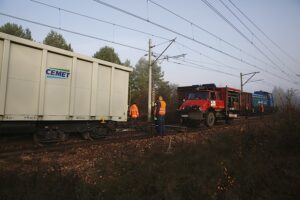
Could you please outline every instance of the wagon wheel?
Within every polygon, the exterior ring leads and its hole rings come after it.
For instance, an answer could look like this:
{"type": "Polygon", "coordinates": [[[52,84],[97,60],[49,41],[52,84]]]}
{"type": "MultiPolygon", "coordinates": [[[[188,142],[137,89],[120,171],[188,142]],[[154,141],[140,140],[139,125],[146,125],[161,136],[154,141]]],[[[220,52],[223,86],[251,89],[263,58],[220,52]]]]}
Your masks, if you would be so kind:
{"type": "Polygon", "coordinates": [[[90,132],[90,136],[92,139],[96,139],[105,138],[107,135],[108,137],[109,131],[110,130],[106,127],[98,127],[96,128],[92,131],[90,132]]]}
{"type": "Polygon", "coordinates": [[[205,123],[207,127],[212,127],[215,123],[215,118],[216,120],[214,113],[213,112],[209,112],[206,117],[205,119],[205,123]]]}
{"type": "Polygon", "coordinates": [[[87,140],[93,140],[91,137],[91,131],[83,131],[85,132],[81,132],[81,135],[82,139],[87,140]]]}
{"type": "Polygon", "coordinates": [[[106,126],[109,130],[110,131],[115,132],[118,124],[116,123],[118,122],[112,121],[108,121],[106,125],[106,126]]]}
{"type": "Polygon", "coordinates": [[[69,136],[70,135],[61,130],[56,130],[58,139],[60,142],[63,142],[67,140],[69,136]]]}
{"type": "Polygon", "coordinates": [[[34,133],[33,138],[36,143],[40,145],[51,144],[52,144],[65,141],[68,139],[68,134],[67,134],[61,130],[50,129],[44,130],[46,129],[41,129],[34,133]]]}

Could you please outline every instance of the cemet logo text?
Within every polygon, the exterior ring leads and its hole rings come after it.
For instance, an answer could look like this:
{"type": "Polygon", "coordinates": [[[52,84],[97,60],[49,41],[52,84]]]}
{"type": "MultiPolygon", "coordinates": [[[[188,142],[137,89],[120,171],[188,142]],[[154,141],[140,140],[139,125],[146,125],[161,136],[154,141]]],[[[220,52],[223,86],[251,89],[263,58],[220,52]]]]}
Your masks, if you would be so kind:
{"type": "Polygon", "coordinates": [[[46,72],[47,78],[56,78],[67,79],[70,75],[70,74],[69,70],[64,69],[52,68],[48,68],[50,69],[46,69],[46,72]]]}

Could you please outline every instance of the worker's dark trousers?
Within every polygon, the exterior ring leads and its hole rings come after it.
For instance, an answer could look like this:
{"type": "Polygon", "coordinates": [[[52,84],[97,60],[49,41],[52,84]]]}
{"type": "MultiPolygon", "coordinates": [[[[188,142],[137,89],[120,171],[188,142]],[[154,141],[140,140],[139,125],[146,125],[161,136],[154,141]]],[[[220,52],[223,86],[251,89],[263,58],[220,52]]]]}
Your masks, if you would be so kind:
{"type": "Polygon", "coordinates": [[[131,118],[131,126],[132,128],[136,128],[137,124],[137,118],[131,118]]]}
{"type": "Polygon", "coordinates": [[[163,116],[159,116],[157,120],[158,126],[158,130],[157,130],[159,135],[163,136],[165,133],[165,117],[163,116]]]}

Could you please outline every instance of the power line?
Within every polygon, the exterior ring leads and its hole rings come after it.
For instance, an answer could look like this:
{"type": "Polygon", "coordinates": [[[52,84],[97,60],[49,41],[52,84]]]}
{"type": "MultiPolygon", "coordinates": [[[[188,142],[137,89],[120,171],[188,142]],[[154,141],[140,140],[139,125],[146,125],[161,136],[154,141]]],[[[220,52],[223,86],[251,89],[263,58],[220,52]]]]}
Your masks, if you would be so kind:
{"type": "MultiPolygon", "coordinates": [[[[23,21],[24,21],[46,27],[55,29],[60,30],[74,34],[75,34],[86,37],[94,39],[111,43],[116,44],[122,46],[123,46],[137,50],[145,52],[147,52],[146,50],[136,47],[135,47],[128,45],[112,41],[111,41],[97,37],[81,33],[65,29],[61,28],[62,27],[57,27],[45,24],[39,22],[31,21],[33,20],[24,19],[14,16],[3,13],[0,13],[1,15],[17,19],[23,21]]],[[[202,54],[203,56],[205,55],[203,54],[202,54]]],[[[207,71],[209,69],[208,67],[207,71]]]]}
{"type": "MultiPolygon", "coordinates": [[[[173,40],[171,40],[169,44],[158,56],[152,63],[152,65],[156,63],[157,61],[163,54],[171,45],[176,39],[175,37],[173,40]]],[[[154,46],[150,46],[150,48],[156,47],[154,46]]]]}
{"type": "Polygon", "coordinates": [[[241,70],[237,68],[229,66],[217,64],[212,63],[208,62],[199,61],[191,59],[183,58],[184,59],[179,59],[184,61],[186,61],[184,60],[189,61],[195,63],[201,63],[210,65],[220,67],[224,67],[229,68],[236,71],[240,72],[241,70]]]}
{"type": "MultiPolygon", "coordinates": [[[[232,69],[239,71],[240,71],[240,70],[236,68],[225,64],[220,61],[217,60],[200,52],[185,45],[181,43],[175,41],[175,43],[176,43],[181,46],[200,55],[201,56],[203,56],[215,62],[221,64],[218,66],[222,66],[232,69]]],[[[267,72],[271,75],[277,78],[282,79],[286,81],[290,82],[298,86],[300,84],[296,82],[291,82],[290,80],[280,77],[277,75],[270,72],[267,72]]],[[[263,71],[265,71],[264,69],[263,71]]]]}
{"type": "MultiPolygon", "coordinates": [[[[220,71],[205,67],[200,65],[198,66],[194,66],[194,63],[193,65],[185,64],[184,63],[171,61],[170,60],[167,62],[173,63],[179,65],[188,67],[198,69],[210,71],[212,71],[223,74],[234,77],[235,78],[239,78],[239,76],[225,72],[220,71]]],[[[275,85],[268,82],[264,80],[260,81],[262,82],[253,82],[254,84],[261,85],[267,85],[271,87],[275,87],[275,85]],[[265,83],[260,83],[263,82],[265,83]]]]}
{"type": "MultiPolygon", "coordinates": [[[[252,41],[242,32],[232,23],[221,13],[211,4],[206,0],[200,0],[204,3],[213,11],[226,22],[235,30],[245,39],[252,45],[254,46],[256,50],[257,50],[268,59],[271,63],[277,67],[278,70],[278,67],[266,53],[265,53],[252,41]]],[[[272,65],[271,67],[273,67],[275,69],[272,65]]],[[[280,68],[279,69],[280,71],[280,68]]]]}
{"type": "MultiPolygon", "coordinates": [[[[29,0],[35,3],[39,4],[56,9],[60,10],[58,11],[63,11],[69,13],[79,16],[94,20],[100,22],[108,24],[115,26],[117,26],[121,28],[129,30],[140,33],[154,37],[162,39],[167,40],[166,43],[167,42],[171,41],[171,40],[164,37],[159,36],[148,32],[146,32],[132,28],[118,24],[114,23],[108,21],[93,17],[86,15],[73,11],[69,10],[59,7],[48,4],[39,1],[33,0],[29,0]]],[[[244,51],[243,50],[238,48],[238,50],[244,51]]],[[[223,39],[219,38],[216,36],[217,38],[222,40],[223,39]]],[[[165,42],[164,42],[160,44],[164,44],[165,42]]],[[[153,2],[149,0],[150,2],[155,3],[153,2]]],[[[157,44],[156,46],[158,46],[157,44]]]]}
{"type": "Polygon", "coordinates": [[[219,64],[228,68],[234,69],[236,68],[225,64],[222,62],[207,55],[198,51],[198,50],[193,49],[177,41],[174,42],[176,43],[184,48],[185,48],[195,53],[200,55],[201,56],[208,58],[208,59],[213,61],[219,64]]]}
{"type": "MultiPolygon", "coordinates": [[[[187,45],[182,44],[178,42],[175,42],[178,44],[183,47],[188,49],[194,52],[199,54],[200,55],[205,57],[218,63],[227,67],[228,68],[234,69],[234,67],[226,65],[227,64],[222,63],[222,62],[208,56],[198,51],[186,46],[187,45]]],[[[298,86],[300,84],[297,82],[293,82],[285,78],[281,77],[276,74],[274,74],[268,71],[258,67],[254,67],[261,70],[275,77],[286,81],[294,84],[298,86]]]]}
{"type": "MultiPolygon", "coordinates": [[[[234,77],[235,78],[239,78],[239,76],[237,76],[237,75],[225,72],[213,69],[200,65],[197,66],[197,64],[193,63],[191,63],[192,65],[182,63],[178,62],[168,61],[175,64],[184,66],[192,68],[201,69],[209,71],[212,71],[223,74],[234,77]],[[195,64],[196,66],[194,66],[195,64]]],[[[275,85],[268,82],[264,80],[260,80],[265,83],[253,82],[255,84],[263,85],[267,85],[271,87],[275,87],[275,85]]],[[[188,61],[187,63],[189,63],[188,61]]]]}
{"type": "MultiPolygon", "coordinates": [[[[122,28],[126,28],[126,29],[141,33],[146,34],[152,36],[154,36],[153,34],[141,31],[120,25],[112,23],[88,16],[68,10],[51,5],[37,1],[33,0],[30,1],[46,6],[57,9],[67,12],[77,15],[82,16],[80,17],[85,17],[102,22],[111,24],[112,25],[116,25],[121,27],[122,28]]],[[[56,29],[58,30],[62,30],[66,32],[70,32],[74,34],[76,34],[87,37],[95,39],[98,39],[102,41],[110,42],[116,44],[118,43],[114,42],[102,39],[103,38],[97,38],[93,36],[87,36],[89,35],[79,33],[72,31],[67,30],[60,27],[56,27],[29,20],[24,19],[14,16],[2,13],[0,13],[2,15],[20,20],[32,23],[50,28],[56,29]]],[[[233,67],[227,66],[219,61],[216,60],[202,53],[197,52],[200,54],[200,55],[208,58],[212,60],[221,64],[226,67],[230,68],[234,68],[233,67]]],[[[155,36],[156,37],[166,39],[167,41],[154,46],[156,46],[161,45],[167,42],[173,41],[165,38],[164,38],[160,36],[155,36]]],[[[186,46],[176,41],[174,41],[176,43],[187,49],[192,50],[186,46]]]]}
{"type": "MultiPolygon", "coordinates": [[[[277,55],[262,41],[248,26],[229,8],[230,7],[226,5],[223,0],[219,0],[226,9],[241,23],[254,37],[258,40],[260,44],[264,46],[280,63],[285,66],[285,65],[277,55]]],[[[281,68],[281,67],[277,65],[277,64],[272,61],[273,64],[278,67],[279,70],[283,73],[289,77],[291,75],[289,74],[282,69],[281,68]]]]}
{"type": "Polygon", "coordinates": [[[230,0],[227,0],[245,17],[245,18],[258,30],[275,46],[283,53],[292,60],[298,64],[300,64],[300,62],[290,55],[282,48],[269,37],[265,32],[250,19],[244,12],[240,9],[230,0]]]}
{"type": "Polygon", "coordinates": [[[153,47],[161,46],[162,45],[168,43],[172,41],[175,42],[175,39],[174,41],[172,40],[168,40],[163,42],[152,46],[153,47]]]}
{"type": "Polygon", "coordinates": [[[228,53],[218,49],[205,43],[201,42],[181,33],[178,32],[164,26],[159,24],[152,21],[139,16],[132,13],[119,8],[112,5],[99,0],[92,0],[98,3],[116,10],[118,10],[118,11],[126,14],[139,19],[146,22],[150,23],[163,29],[178,35],[204,46],[220,53],[230,57],[234,59],[247,64],[253,67],[258,67],[255,65],[251,64],[228,53]]]}
{"type": "Polygon", "coordinates": [[[234,74],[229,73],[214,69],[206,67],[202,65],[197,64],[185,61],[180,60],[181,62],[177,62],[168,60],[168,62],[175,63],[173,64],[181,65],[193,68],[206,70],[208,71],[212,71],[223,74],[237,78],[240,77],[234,74]],[[189,64],[185,64],[181,63],[182,62],[189,63],[189,64]],[[189,65],[190,63],[192,65],[189,65]]]}
{"type": "Polygon", "coordinates": [[[180,60],[183,62],[197,66],[205,68],[208,70],[209,70],[220,73],[235,77],[239,77],[236,75],[231,73],[216,69],[212,68],[206,67],[203,65],[198,64],[193,62],[193,61],[184,60],[180,60]]]}
{"type": "MultiPolygon", "coordinates": [[[[203,28],[191,21],[186,18],[181,16],[173,11],[151,0],[147,0],[150,2],[164,10],[172,14],[186,22],[191,24],[191,26],[194,26],[199,29],[214,37],[219,40],[240,51],[253,58],[262,62],[267,65],[269,65],[269,64],[260,59],[259,59],[254,56],[253,56],[240,48],[239,48],[232,44],[226,41],[220,37],[214,34],[203,28]]],[[[253,34],[254,34],[250,29],[248,30],[253,34]]],[[[286,74],[282,69],[281,72],[285,73],[286,74]]],[[[236,15],[233,13],[232,13],[232,14],[236,15]]],[[[243,23],[242,20],[241,23],[243,23]]]]}
{"type": "MultiPolygon", "coordinates": [[[[114,23],[104,20],[86,15],[73,11],[69,10],[42,2],[34,0],[29,0],[31,1],[38,4],[48,7],[56,9],[69,13],[82,17],[100,22],[116,26],[121,28],[139,33],[157,38],[167,40],[164,42],[160,43],[154,46],[159,46],[161,45],[169,42],[173,40],[147,32],[136,29],[126,26],[114,23]]],[[[209,59],[217,63],[222,64],[218,66],[222,66],[233,69],[238,69],[225,64],[204,54],[192,49],[187,46],[180,43],[176,41],[173,42],[176,43],[181,46],[185,48],[195,52],[200,55],[209,59]]],[[[237,46],[238,50],[242,51],[242,49],[239,49],[237,46]]]]}
{"type": "Polygon", "coordinates": [[[127,26],[119,25],[121,24],[114,23],[104,20],[94,17],[86,15],[73,11],[69,10],[59,7],[44,3],[45,2],[42,2],[34,0],[29,0],[35,3],[56,9],[69,13],[82,17],[96,21],[111,25],[118,27],[135,32],[150,36],[165,40],[167,42],[172,40],[161,36],[160,36],[147,32],[142,31],[137,29],[131,28],[127,26]]]}
{"type": "Polygon", "coordinates": [[[270,72],[249,62],[242,59],[240,59],[233,55],[221,50],[207,44],[183,34],[171,29],[152,21],[148,19],[146,19],[142,17],[125,10],[112,5],[99,0],[92,0],[94,1],[105,6],[118,11],[126,14],[141,20],[149,23],[163,29],[178,35],[182,37],[197,43],[208,48],[218,52],[231,58],[243,63],[256,68],[262,71],[264,71],[276,77],[286,81],[297,85],[297,83],[291,81],[280,76],[274,74],[270,72]]]}
{"type": "Polygon", "coordinates": [[[265,64],[269,66],[271,66],[270,65],[261,59],[258,58],[252,55],[246,51],[225,40],[219,36],[218,36],[207,30],[184,17],[157,3],[151,0],[147,0],[162,9],[172,14],[186,22],[199,29],[222,42],[223,42],[228,45],[241,52],[248,56],[265,64]]]}
{"type": "Polygon", "coordinates": [[[27,22],[38,25],[46,27],[53,29],[59,30],[70,33],[86,37],[110,43],[125,47],[140,51],[147,52],[147,50],[139,48],[140,47],[135,47],[130,45],[117,42],[112,41],[105,39],[94,36],[89,35],[81,33],[66,29],[60,27],[56,27],[51,25],[49,25],[34,21],[22,18],[7,14],[0,12],[0,16],[1,15],[12,18],[27,22]]]}

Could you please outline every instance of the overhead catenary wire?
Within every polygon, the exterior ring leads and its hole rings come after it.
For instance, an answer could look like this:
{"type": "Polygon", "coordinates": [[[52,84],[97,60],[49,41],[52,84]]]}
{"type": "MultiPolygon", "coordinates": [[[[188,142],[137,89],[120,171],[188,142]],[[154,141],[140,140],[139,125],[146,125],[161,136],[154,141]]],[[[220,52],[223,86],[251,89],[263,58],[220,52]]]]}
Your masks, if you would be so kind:
{"type": "MultiPolygon", "coordinates": [[[[73,14],[83,17],[87,18],[101,22],[109,24],[118,26],[118,27],[126,29],[132,31],[151,36],[166,40],[166,41],[154,46],[158,46],[166,43],[172,41],[172,40],[161,36],[155,35],[154,34],[142,31],[128,27],[113,23],[103,20],[85,15],[72,11],[68,10],[55,6],[41,2],[34,0],[30,0],[35,3],[36,3],[49,7],[56,9],[73,14]]],[[[232,68],[234,67],[227,66],[223,63],[204,54],[199,52],[196,52],[196,53],[213,61],[220,64],[221,67],[221,65],[228,68],[232,68]]],[[[176,43],[181,46],[191,51],[196,51],[176,41],[173,42],[176,43]]],[[[55,28],[54,26],[49,27],[48,25],[44,25],[50,28],[55,28]]],[[[56,27],[56,29],[59,28],[60,31],[61,29],[61,27],[60,27],[56,27]]],[[[93,39],[95,39],[94,36],[93,39]]],[[[11,15],[10,17],[12,17],[11,15]]],[[[20,20],[22,20],[21,18],[20,20]]],[[[41,25],[40,23],[39,25],[41,25]]]]}
{"type": "MultiPolygon", "coordinates": [[[[124,10],[112,5],[99,0],[92,0],[98,3],[111,8],[117,10],[126,14],[147,22],[159,27],[163,29],[178,35],[182,37],[197,43],[213,50],[230,57],[236,60],[249,65],[253,67],[257,67],[257,66],[247,62],[244,60],[230,54],[216,48],[207,44],[192,38],[188,36],[173,30],[164,26],[159,24],[152,21],[139,16],[132,13],[124,10]]],[[[264,69],[260,68],[258,68],[262,70],[264,69]]]]}
{"type": "Polygon", "coordinates": [[[176,61],[173,61],[169,60],[166,62],[170,62],[178,65],[181,65],[194,68],[199,69],[208,70],[206,71],[211,71],[223,74],[237,78],[238,78],[240,77],[234,74],[229,73],[222,71],[218,70],[203,66],[204,65],[201,65],[193,63],[190,62],[190,63],[186,61],[180,60],[180,62],[176,61]],[[187,64],[183,64],[185,63],[189,63],[187,64]],[[184,63],[182,63],[183,61],[184,63]]]}
{"type": "Polygon", "coordinates": [[[217,64],[213,63],[200,61],[186,58],[181,58],[183,59],[179,59],[182,60],[189,61],[195,63],[201,63],[205,64],[219,67],[224,67],[222,68],[226,67],[239,72],[242,70],[240,69],[235,67],[220,65],[222,64],[217,64]]]}
{"type": "MultiPolygon", "coordinates": [[[[157,38],[165,40],[165,41],[154,46],[159,46],[161,45],[169,42],[173,40],[165,37],[164,37],[151,33],[143,31],[130,27],[122,25],[97,18],[79,13],[71,10],[69,10],[59,7],[42,2],[35,0],[29,0],[31,1],[38,4],[48,7],[61,10],[62,11],[72,14],[89,19],[103,23],[113,25],[120,28],[131,31],[157,38]]],[[[201,56],[206,57],[206,58],[215,62],[227,68],[236,69],[236,68],[229,66],[205,54],[191,48],[177,41],[174,41],[176,44],[184,48],[196,53],[201,56]]]]}
{"type": "Polygon", "coordinates": [[[257,25],[239,8],[230,0],[227,0],[246,18],[257,30],[258,30],[275,46],[283,53],[288,57],[295,62],[295,63],[300,64],[300,62],[294,58],[294,57],[290,55],[281,47],[275,42],[257,25]]]}
{"type": "Polygon", "coordinates": [[[121,25],[116,23],[110,22],[109,21],[94,17],[77,12],[70,10],[58,7],[58,6],[51,5],[46,3],[35,0],[29,0],[31,1],[38,4],[48,7],[60,10],[65,12],[68,13],[72,14],[89,19],[100,22],[114,26],[128,30],[139,33],[153,37],[154,37],[168,41],[171,41],[172,39],[167,38],[160,36],[147,32],[136,29],[126,26],[121,25]]]}
{"type": "MultiPolygon", "coordinates": [[[[240,77],[234,74],[229,73],[225,72],[212,69],[201,65],[197,66],[196,64],[196,67],[193,63],[192,65],[188,64],[182,62],[172,61],[169,60],[168,62],[178,65],[179,65],[191,68],[203,70],[211,71],[226,75],[239,79],[240,77]]],[[[275,85],[268,82],[264,80],[263,80],[260,82],[253,82],[253,84],[260,85],[267,85],[271,87],[275,87],[275,85]],[[261,83],[262,81],[264,83],[261,83]]]]}
{"type": "Polygon", "coordinates": [[[145,18],[115,6],[99,0],[92,0],[95,2],[105,6],[123,13],[149,23],[167,31],[171,32],[180,36],[187,39],[197,43],[203,46],[213,50],[217,52],[227,56],[242,63],[243,63],[258,69],[262,71],[264,71],[272,75],[273,76],[291,83],[297,85],[299,84],[297,83],[270,72],[249,62],[239,58],[231,54],[214,47],[205,43],[190,37],[182,33],[176,31],[172,29],[145,18]]]}
{"type": "MultiPolygon", "coordinates": [[[[0,13],[5,16],[14,18],[20,20],[26,21],[30,23],[32,23],[54,29],[60,30],[71,33],[94,39],[104,41],[111,43],[116,44],[123,46],[124,44],[119,43],[103,39],[104,38],[101,38],[84,34],[69,30],[58,27],[52,26],[45,24],[40,23],[38,22],[34,22],[34,21],[21,18],[16,17],[11,15],[6,15],[8,14],[0,13]]],[[[140,48],[134,47],[134,49],[138,49],[145,52],[147,50],[144,50],[140,48]]],[[[126,46],[130,48],[133,46],[127,45],[124,45],[126,46]]],[[[145,32],[144,32],[144,34],[150,34],[145,32]]],[[[163,39],[170,40],[166,38],[165,38],[163,39]]],[[[200,54],[203,56],[204,56],[204,54],[200,54]]],[[[158,37],[160,37],[159,35],[158,37]]]]}
{"type": "MultiPolygon", "coordinates": [[[[34,24],[49,28],[58,30],[66,32],[73,34],[78,35],[85,37],[102,41],[118,45],[129,48],[136,50],[142,51],[144,52],[148,52],[148,50],[143,49],[129,45],[116,42],[101,38],[94,36],[89,35],[77,32],[59,27],[54,26],[42,23],[27,19],[22,18],[15,16],[0,12],[0,15],[8,17],[22,21],[23,21],[34,24]]],[[[171,41],[175,41],[174,38],[173,40],[169,40],[171,41]]]]}
{"type": "MultiPolygon", "coordinates": [[[[221,71],[214,69],[206,67],[205,66],[196,64],[192,62],[188,62],[180,60],[178,60],[182,62],[175,61],[171,61],[169,60],[168,62],[192,68],[204,70],[216,72],[222,74],[223,74],[239,79],[240,77],[238,75],[221,71]],[[189,64],[186,64],[187,63],[189,64]]],[[[261,81],[261,82],[253,82],[254,84],[261,85],[267,85],[271,87],[275,87],[275,85],[264,80],[261,81]],[[264,83],[260,83],[262,82],[263,82],[264,83]]]]}
{"type": "MultiPolygon", "coordinates": [[[[30,0],[33,2],[46,6],[61,10],[69,13],[74,14],[79,16],[84,17],[101,22],[113,25],[122,28],[133,31],[137,32],[151,36],[166,40],[169,41],[170,41],[170,39],[163,37],[150,33],[142,31],[125,26],[106,21],[107,20],[101,20],[101,19],[89,16],[79,13],[62,8],[60,8],[56,6],[51,5],[41,2],[34,0],[30,0]]],[[[204,57],[204,54],[203,55],[204,57]]]]}
{"type": "Polygon", "coordinates": [[[174,42],[176,43],[180,46],[189,50],[195,53],[208,59],[214,61],[214,62],[219,64],[227,68],[234,69],[236,68],[228,65],[227,65],[220,61],[205,54],[201,52],[200,51],[187,46],[187,45],[181,43],[177,41],[174,42]]]}
{"type": "MultiPolygon", "coordinates": [[[[241,23],[250,33],[253,37],[257,39],[259,43],[269,51],[282,65],[286,66],[280,58],[265,44],[251,29],[241,20],[239,16],[236,15],[233,11],[223,0],[219,0],[224,7],[241,23]]],[[[280,71],[289,77],[292,76],[289,74],[278,65],[274,62],[272,60],[272,64],[273,62],[275,66],[277,66],[280,71]]]]}
{"type": "Polygon", "coordinates": [[[226,22],[235,30],[246,40],[258,51],[270,61],[276,68],[271,65],[274,69],[280,70],[282,72],[280,68],[275,62],[264,52],[252,41],[241,31],[232,23],[218,10],[210,3],[206,0],[200,0],[205,4],[220,17],[226,22]]]}
{"type": "Polygon", "coordinates": [[[151,46],[154,47],[161,46],[161,45],[171,42],[171,41],[175,42],[175,40],[173,41],[173,38],[172,40],[168,40],[158,44],[151,46]]]}
{"type": "MultiPolygon", "coordinates": [[[[172,14],[186,22],[190,24],[192,26],[190,27],[195,27],[213,37],[226,44],[242,53],[243,53],[248,56],[268,66],[270,66],[270,64],[259,58],[240,48],[222,38],[211,32],[205,29],[199,25],[184,17],[165,7],[157,3],[152,0],[146,0],[148,1],[162,9],[172,14]]],[[[192,30],[193,36],[192,35],[193,40],[195,38],[194,35],[193,31],[192,30]]]]}
{"type": "MultiPolygon", "coordinates": [[[[234,67],[227,65],[223,63],[222,62],[215,59],[200,52],[185,45],[181,43],[175,41],[175,43],[179,44],[181,46],[190,50],[194,52],[211,60],[215,61],[215,62],[220,64],[224,66],[225,67],[229,68],[234,69],[234,67]]],[[[290,82],[298,86],[300,84],[297,82],[293,82],[289,80],[284,78],[272,73],[267,71],[263,69],[261,70],[265,72],[266,72],[274,77],[284,80],[288,82],[290,82]]],[[[259,67],[258,69],[260,69],[259,67]]]]}
{"type": "Polygon", "coordinates": [[[140,51],[147,52],[148,52],[147,50],[137,47],[132,46],[130,45],[117,42],[112,41],[98,37],[89,35],[87,34],[82,33],[70,30],[59,27],[54,26],[42,23],[27,19],[22,18],[15,16],[0,12],[0,15],[12,18],[23,21],[38,25],[46,27],[53,29],[59,30],[70,33],[77,35],[78,35],[89,38],[94,39],[101,41],[110,43],[125,47],[140,51]]]}

